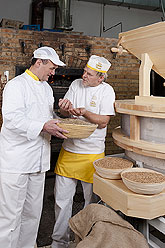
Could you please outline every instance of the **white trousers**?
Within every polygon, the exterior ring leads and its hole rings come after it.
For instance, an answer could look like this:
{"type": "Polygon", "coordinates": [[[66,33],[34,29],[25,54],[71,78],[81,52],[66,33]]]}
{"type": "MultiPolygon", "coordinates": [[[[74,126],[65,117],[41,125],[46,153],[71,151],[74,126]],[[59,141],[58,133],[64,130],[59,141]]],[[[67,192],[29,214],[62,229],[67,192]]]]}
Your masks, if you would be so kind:
{"type": "MultiPolygon", "coordinates": [[[[68,221],[72,214],[72,210],[73,198],[75,194],[78,180],[57,175],[56,174],[55,188],[54,186],[55,206],[55,218],[56,220],[52,236],[53,241],[51,247],[54,248],[68,248],[69,246],[69,228],[68,221]]],[[[85,206],[84,207],[91,203],[92,197],[93,188],[93,184],[81,181],[82,186],[84,195],[85,202],[85,206]]]]}
{"type": "Polygon", "coordinates": [[[4,173],[0,173],[0,248],[34,248],[36,240],[39,224],[42,208],[43,197],[44,189],[45,173],[19,174],[4,173]]]}

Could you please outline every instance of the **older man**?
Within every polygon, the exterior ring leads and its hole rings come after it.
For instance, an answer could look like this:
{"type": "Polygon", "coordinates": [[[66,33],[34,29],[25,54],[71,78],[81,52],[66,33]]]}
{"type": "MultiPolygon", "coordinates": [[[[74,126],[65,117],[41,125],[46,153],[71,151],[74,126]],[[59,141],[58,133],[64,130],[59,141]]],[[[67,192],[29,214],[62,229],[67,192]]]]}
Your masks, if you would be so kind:
{"type": "Polygon", "coordinates": [[[114,115],[114,108],[115,94],[113,88],[108,84],[104,82],[107,76],[107,72],[111,65],[109,61],[103,57],[92,55],[89,60],[84,70],[82,79],[78,79],[73,82],[70,87],[64,98],[59,101],[59,104],[61,112],[64,116],[68,116],[72,115],[95,124],[99,125],[92,135],[85,139],[68,139],[64,141],[55,169],[56,179],[54,191],[55,193],[55,217],[56,221],[52,237],[53,239],[52,248],[67,248],[69,244],[69,234],[68,221],[72,213],[72,208],[73,198],[76,189],[77,181],[80,180],[83,188],[85,202],[85,206],[91,202],[93,181],[93,175],[94,171],[93,162],[97,159],[104,157],[106,129],[108,123],[111,115],[114,115]]]}
{"type": "Polygon", "coordinates": [[[58,127],[53,119],[53,105],[54,101],[52,89],[47,82],[49,76],[54,75],[56,67],[65,65],[59,58],[54,49],[50,47],[42,47],[34,51],[31,67],[22,74],[9,81],[6,86],[3,92],[3,103],[2,107],[3,121],[0,137],[0,247],[5,248],[34,248],[41,214],[44,188],[45,172],[49,169],[50,163],[50,138],[52,134],[63,139],[65,136],[61,133],[66,131],[58,127]]]}

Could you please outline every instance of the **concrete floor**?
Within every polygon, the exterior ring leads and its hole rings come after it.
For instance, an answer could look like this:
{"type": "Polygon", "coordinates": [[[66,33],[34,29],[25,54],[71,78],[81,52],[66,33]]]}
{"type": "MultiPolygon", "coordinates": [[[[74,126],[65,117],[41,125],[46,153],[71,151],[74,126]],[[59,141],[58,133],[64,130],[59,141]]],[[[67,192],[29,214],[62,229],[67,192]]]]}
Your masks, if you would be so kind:
{"type": "MultiPolygon", "coordinates": [[[[69,247],[70,248],[75,248],[76,246],[76,244],[72,242],[69,247]]],[[[43,247],[34,247],[37,248],[51,248],[51,246],[45,246],[43,247]]]]}
{"type": "MultiPolygon", "coordinates": [[[[54,225],[55,221],[54,212],[54,192],[53,194],[55,178],[53,173],[49,173],[47,177],[46,178],[45,188],[44,201],[42,214],[38,233],[37,242],[38,247],[46,248],[50,248],[52,241],[51,235],[52,235],[54,225]]],[[[74,199],[72,215],[74,215],[80,211],[83,207],[84,203],[84,201],[81,184],[78,183],[78,185],[74,199]]],[[[70,241],[74,242],[74,235],[72,231],[70,233],[70,241]]],[[[74,248],[75,243],[71,243],[72,246],[69,248],[74,248]]]]}

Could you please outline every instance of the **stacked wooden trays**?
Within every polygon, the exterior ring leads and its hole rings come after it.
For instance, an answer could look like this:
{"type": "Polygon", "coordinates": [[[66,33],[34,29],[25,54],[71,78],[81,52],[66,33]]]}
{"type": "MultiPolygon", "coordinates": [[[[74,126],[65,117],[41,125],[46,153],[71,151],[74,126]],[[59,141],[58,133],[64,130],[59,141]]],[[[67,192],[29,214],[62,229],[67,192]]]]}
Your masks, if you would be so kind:
{"type": "Polygon", "coordinates": [[[132,191],[139,194],[147,194],[151,195],[153,194],[157,194],[161,192],[165,189],[165,175],[156,171],[144,168],[130,168],[125,170],[121,173],[121,177],[123,182],[126,186],[128,188],[132,191]]]}
{"type": "Polygon", "coordinates": [[[63,129],[67,130],[70,133],[63,133],[66,137],[70,138],[74,138],[83,139],[89,137],[96,129],[98,125],[97,124],[93,124],[89,122],[80,119],[68,118],[63,119],[61,118],[57,120],[60,121],[56,124],[63,129]]]}
{"type": "Polygon", "coordinates": [[[104,178],[111,179],[121,179],[121,172],[126,169],[130,168],[133,166],[133,162],[126,159],[121,158],[117,157],[115,157],[105,156],[105,157],[101,159],[95,160],[93,164],[95,168],[98,175],[104,178]]]}

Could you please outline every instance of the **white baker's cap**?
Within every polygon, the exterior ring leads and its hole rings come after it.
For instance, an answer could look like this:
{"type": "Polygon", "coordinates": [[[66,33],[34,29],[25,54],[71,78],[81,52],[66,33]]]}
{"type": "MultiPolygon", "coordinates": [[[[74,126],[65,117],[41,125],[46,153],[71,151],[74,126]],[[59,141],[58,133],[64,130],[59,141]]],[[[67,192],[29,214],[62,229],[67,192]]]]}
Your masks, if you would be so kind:
{"type": "Polygon", "coordinates": [[[61,66],[65,66],[65,64],[61,61],[60,60],[58,55],[54,49],[50,47],[44,46],[45,47],[41,47],[37,49],[33,52],[34,58],[42,59],[46,59],[50,60],[56,65],[61,66]]]}
{"type": "Polygon", "coordinates": [[[108,60],[103,57],[97,56],[96,55],[92,55],[89,60],[87,64],[87,67],[91,69],[102,73],[106,73],[109,69],[111,65],[111,64],[108,60]]]}

